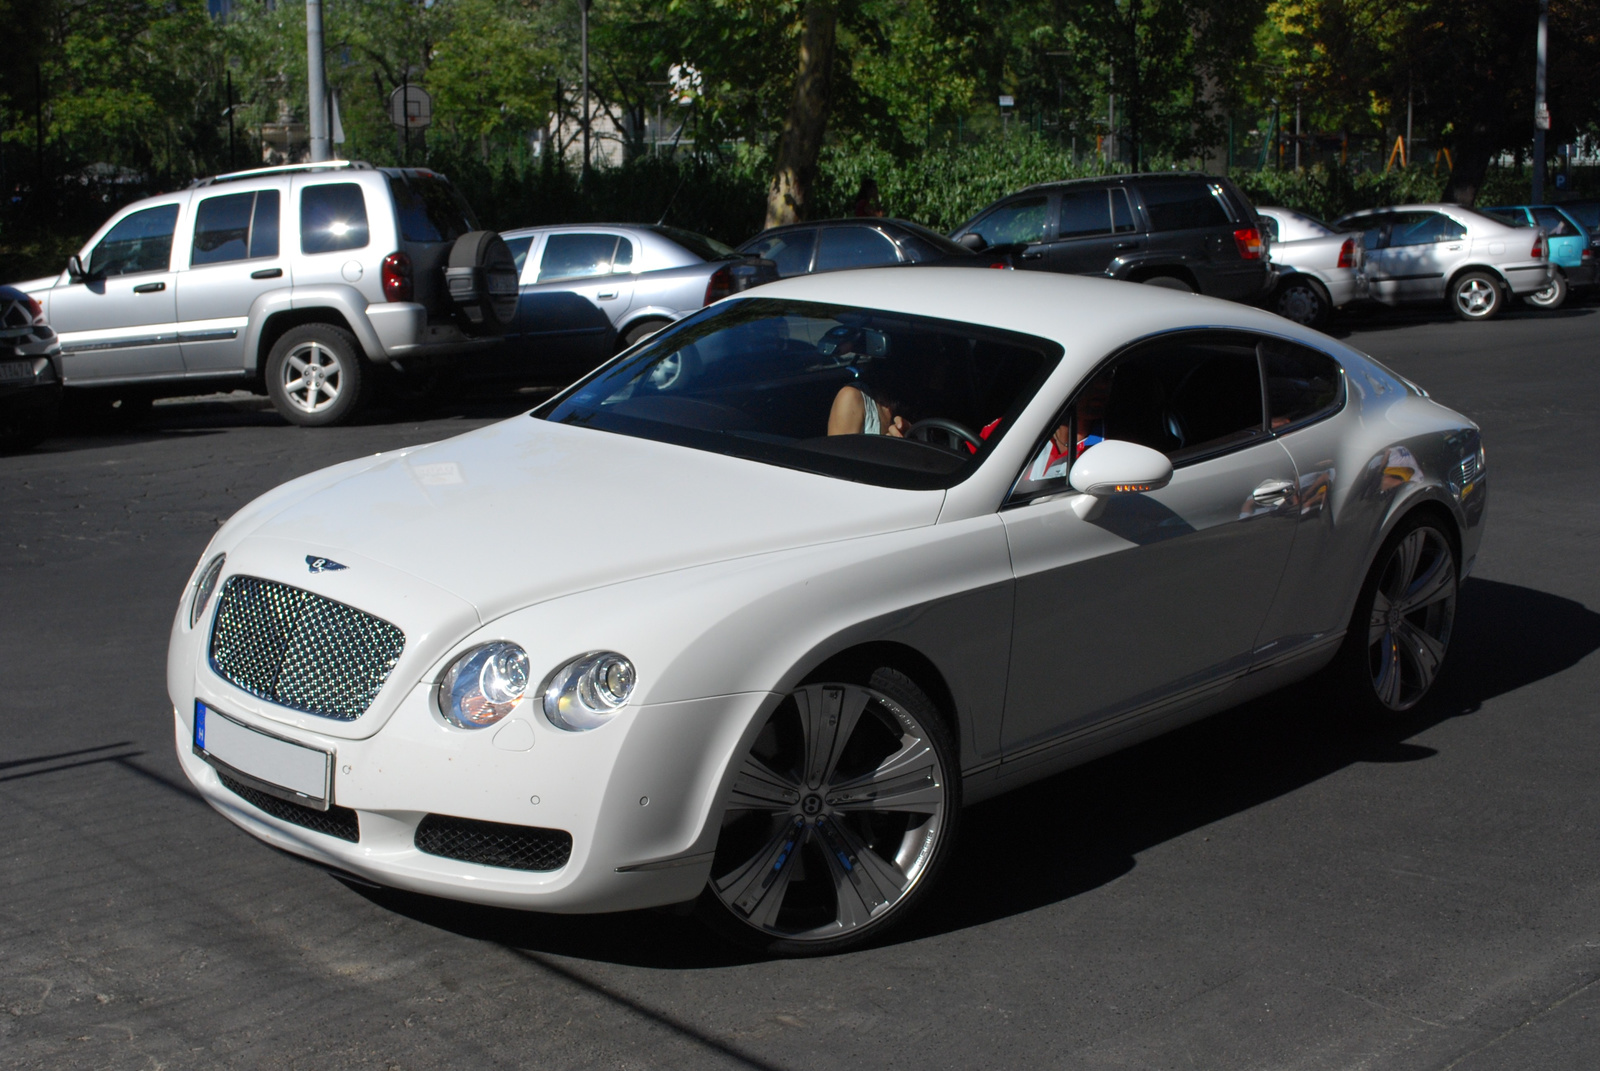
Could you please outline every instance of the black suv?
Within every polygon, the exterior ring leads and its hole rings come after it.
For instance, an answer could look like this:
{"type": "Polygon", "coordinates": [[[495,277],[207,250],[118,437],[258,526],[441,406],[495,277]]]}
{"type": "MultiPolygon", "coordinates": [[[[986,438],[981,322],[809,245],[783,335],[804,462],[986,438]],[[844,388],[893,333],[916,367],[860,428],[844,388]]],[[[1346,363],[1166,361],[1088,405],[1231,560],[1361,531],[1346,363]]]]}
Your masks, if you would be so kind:
{"type": "Polygon", "coordinates": [[[1270,291],[1274,275],[1267,253],[1267,239],[1246,196],[1228,179],[1190,171],[1110,176],[1037,185],[1001,199],[954,232],[951,237],[971,249],[1011,253],[1016,267],[1073,274],[1100,275],[1252,303],[1270,291]]]}

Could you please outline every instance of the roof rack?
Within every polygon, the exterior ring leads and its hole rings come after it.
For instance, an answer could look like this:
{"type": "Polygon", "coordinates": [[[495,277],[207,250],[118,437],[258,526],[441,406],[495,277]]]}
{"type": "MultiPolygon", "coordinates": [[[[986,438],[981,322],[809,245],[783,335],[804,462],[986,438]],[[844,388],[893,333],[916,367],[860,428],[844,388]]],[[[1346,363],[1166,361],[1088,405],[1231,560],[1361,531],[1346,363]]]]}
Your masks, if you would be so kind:
{"type": "Polygon", "coordinates": [[[204,187],[221,183],[250,179],[269,175],[326,170],[373,170],[372,164],[360,161],[333,160],[329,161],[292,164],[238,171],[195,180],[190,184],[190,188],[204,187]]]}

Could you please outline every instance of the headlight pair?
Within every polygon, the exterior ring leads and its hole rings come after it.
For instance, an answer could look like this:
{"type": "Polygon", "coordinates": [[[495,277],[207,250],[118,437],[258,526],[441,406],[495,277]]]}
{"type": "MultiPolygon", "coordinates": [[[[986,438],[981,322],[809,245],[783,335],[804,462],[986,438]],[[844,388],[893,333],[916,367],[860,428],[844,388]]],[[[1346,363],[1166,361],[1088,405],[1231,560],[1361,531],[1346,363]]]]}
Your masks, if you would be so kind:
{"type": "MultiPolygon", "coordinates": [[[[494,724],[509,714],[528,693],[530,659],[521,647],[505,640],[477,646],[457,658],[444,673],[438,686],[437,699],[440,712],[449,722],[463,728],[481,728],[494,724]]],[[[555,726],[569,731],[584,731],[602,726],[628,702],[636,682],[636,671],[630,660],[614,652],[592,652],[564,664],[548,677],[540,698],[547,719],[555,726]]]]}

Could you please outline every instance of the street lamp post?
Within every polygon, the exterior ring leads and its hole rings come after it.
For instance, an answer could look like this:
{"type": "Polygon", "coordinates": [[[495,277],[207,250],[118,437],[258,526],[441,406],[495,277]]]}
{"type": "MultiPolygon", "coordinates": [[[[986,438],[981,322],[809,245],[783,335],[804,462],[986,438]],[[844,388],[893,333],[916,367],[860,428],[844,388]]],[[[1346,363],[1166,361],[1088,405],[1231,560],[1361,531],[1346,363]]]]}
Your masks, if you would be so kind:
{"type": "Polygon", "coordinates": [[[582,109],[581,113],[582,135],[582,173],[587,178],[591,165],[590,133],[591,129],[590,98],[589,49],[588,21],[591,0],[580,0],[580,32],[582,79],[582,109]]]}
{"type": "Polygon", "coordinates": [[[324,60],[322,0],[306,0],[307,34],[307,71],[308,111],[310,138],[310,158],[312,162],[323,162],[331,159],[328,123],[326,82],[324,60]]]}
{"type": "Polygon", "coordinates": [[[1546,162],[1546,133],[1550,126],[1550,119],[1547,102],[1548,0],[1540,0],[1539,17],[1536,41],[1536,81],[1534,146],[1533,151],[1532,202],[1539,205],[1544,202],[1544,186],[1546,162]]]}

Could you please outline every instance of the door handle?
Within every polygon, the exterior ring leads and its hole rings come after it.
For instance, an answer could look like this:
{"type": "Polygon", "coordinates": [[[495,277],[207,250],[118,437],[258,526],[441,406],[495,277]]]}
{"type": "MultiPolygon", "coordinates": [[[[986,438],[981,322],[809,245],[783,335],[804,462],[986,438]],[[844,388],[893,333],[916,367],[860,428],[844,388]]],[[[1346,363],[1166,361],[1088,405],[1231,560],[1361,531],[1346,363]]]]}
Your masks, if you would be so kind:
{"type": "Polygon", "coordinates": [[[1112,248],[1117,251],[1123,251],[1138,248],[1139,242],[1128,241],[1115,243],[1112,248]]]}
{"type": "Polygon", "coordinates": [[[279,278],[283,276],[283,270],[280,268],[268,268],[251,272],[250,279],[264,279],[279,278]]]}
{"type": "Polygon", "coordinates": [[[614,291],[609,292],[604,292],[597,294],[597,300],[609,300],[614,299],[618,296],[618,292],[614,291]]]}
{"type": "Polygon", "coordinates": [[[132,288],[133,293],[147,293],[164,291],[167,288],[165,282],[152,282],[137,285],[132,288]]]}
{"type": "Polygon", "coordinates": [[[1252,493],[1251,498],[1257,505],[1273,507],[1283,505],[1288,501],[1296,486],[1293,482],[1274,479],[1269,479],[1257,486],[1252,493]]]}

